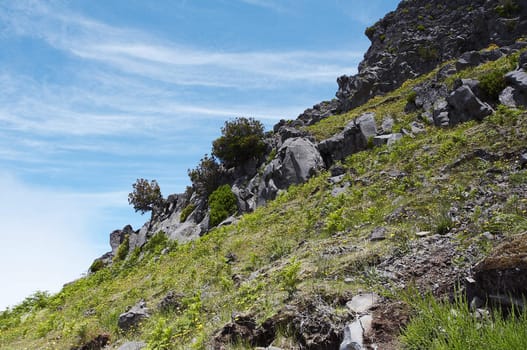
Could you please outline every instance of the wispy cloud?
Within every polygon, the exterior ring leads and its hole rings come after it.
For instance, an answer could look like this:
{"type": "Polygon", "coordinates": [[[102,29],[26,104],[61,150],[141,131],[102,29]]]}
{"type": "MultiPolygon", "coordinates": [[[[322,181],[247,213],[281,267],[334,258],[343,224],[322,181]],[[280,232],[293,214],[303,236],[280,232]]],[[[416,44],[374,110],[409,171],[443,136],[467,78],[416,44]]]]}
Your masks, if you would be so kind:
{"type": "Polygon", "coordinates": [[[283,1],[267,0],[239,0],[242,2],[247,4],[264,8],[280,13],[290,12],[291,10],[288,6],[287,8],[287,3],[283,1]]]}
{"type": "Polygon", "coordinates": [[[93,233],[86,230],[92,220],[101,220],[108,208],[122,205],[122,193],[110,193],[88,194],[64,192],[60,193],[28,185],[8,173],[0,173],[0,189],[3,198],[9,198],[9,201],[0,201],[0,210],[3,215],[2,229],[0,233],[2,244],[0,259],[0,270],[2,279],[9,281],[9,288],[3,288],[0,303],[0,310],[21,300],[36,290],[58,291],[64,283],[77,278],[87,269],[94,258],[109,249],[105,246],[98,246],[94,240],[93,233]]]}
{"type": "MultiPolygon", "coordinates": [[[[340,74],[347,73],[353,70],[361,56],[358,52],[340,50],[317,52],[302,51],[278,52],[221,52],[182,46],[175,43],[160,40],[138,30],[115,27],[71,13],[61,13],[61,9],[50,8],[41,2],[29,8],[21,4],[15,5],[13,10],[0,12],[0,18],[14,34],[40,37],[54,47],[85,59],[101,62],[124,72],[181,85],[194,85],[224,87],[255,88],[271,87],[284,82],[303,81],[318,82],[332,80],[340,74]]],[[[249,2],[262,6],[279,8],[278,3],[259,0],[248,0],[249,2]]]]}

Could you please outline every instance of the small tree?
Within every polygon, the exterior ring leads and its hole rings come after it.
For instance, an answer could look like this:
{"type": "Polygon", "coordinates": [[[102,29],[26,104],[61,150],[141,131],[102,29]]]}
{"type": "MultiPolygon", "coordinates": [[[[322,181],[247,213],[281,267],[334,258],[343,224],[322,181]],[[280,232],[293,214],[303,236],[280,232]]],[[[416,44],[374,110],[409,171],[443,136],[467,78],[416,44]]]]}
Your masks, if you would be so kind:
{"type": "Polygon", "coordinates": [[[203,158],[200,160],[200,164],[194,169],[188,171],[188,175],[193,185],[193,189],[199,194],[206,198],[220,185],[222,177],[222,173],[220,165],[216,161],[214,156],[209,157],[206,153],[203,158]]]}
{"type": "Polygon", "coordinates": [[[224,126],[221,130],[223,135],[213,142],[213,147],[212,154],[222,161],[226,167],[232,167],[243,163],[251,159],[259,157],[264,154],[266,147],[264,140],[264,128],[261,122],[251,118],[240,117],[230,121],[226,121],[224,126]]]}
{"type": "Polygon", "coordinates": [[[139,211],[143,214],[148,211],[152,211],[152,218],[155,212],[162,206],[163,202],[163,198],[161,193],[160,188],[156,180],[149,181],[141,178],[136,181],[133,185],[133,192],[129,193],[128,198],[129,204],[133,206],[136,212],[139,211]]]}

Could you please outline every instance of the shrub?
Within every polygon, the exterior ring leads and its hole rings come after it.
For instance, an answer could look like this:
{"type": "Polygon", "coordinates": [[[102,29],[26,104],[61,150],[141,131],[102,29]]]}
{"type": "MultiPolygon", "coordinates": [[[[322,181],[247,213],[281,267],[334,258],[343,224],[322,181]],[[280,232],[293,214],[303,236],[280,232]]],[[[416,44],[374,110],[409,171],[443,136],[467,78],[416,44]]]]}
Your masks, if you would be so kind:
{"type": "Polygon", "coordinates": [[[128,197],[128,201],[134,208],[136,212],[139,211],[143,214],[148,211],[152,211],[152,213],[163,205],[163,200],[159,185],[156,180],[149,181],[141,178],[136,181],[133,185],[133,192],[129,193],[128,197]]]}
{"type": "Polygon", "coordinates": [[[264,140],[264,129],[262,123],[252,118],[238,117],[232,121],[226,121],[224,126],[221,130],[223,135],[213,142],[213,155],[219,159],[227,167],[232,167],[243,163],[254,158],[258,158],[264,154],[266,147],[264,140]]]}
{"type": "Polygon", "coordinates": [[[95,259],[89,268],[89,272],[91,273],[94,273],[104,268],[104,264],[102,260],[98,259],[95,259]]]}
{"type": "Polygon", "coordinates": [[[214,156],[209,157],[206,153],[196,168],[192,170],[188,169],[188,175],[193,185],[194,190],[199,194],[207,198],[219,185],[222,177],[222,171],[214,156]]]}
{"type": "Polygon", "coordinates": [[[500,4],[495,7],[495,10],[500,17],[509,18],[513,17],[516,13],[520,11],[520,6],[514,1],[516,0],[499,0],[500,4]]]}
{"type": "Polygon", "coordinates": [[[216,226],[228,217],[236,213],[238,208],[237,205],[237,200],[229,185],[223,185],[217,189],[209,196],[209,200],[210,216],[209,226],[212,227],[216,226]]]}
{"type": "Polygon", "coordinates": [[[116,262],[125,260],[128,254],[129,250],[129,237],[127,234],[124,240],[119,246],[113,260],[116,262]]]}
{"type": "Polygon", "coordinates": [[[185,222],[189,215],[195,210],[196,206],[192,203],[190,203],[183,209],[180,215],[180,221],[181,223],[185,222]]]}
{"type": "Polygon", "coordinates": [[[290,298],[297,290],[297,287],[300,281],[299,275],[300,271],[301,265],[300,261],[297,261],[293,258],[286,267],[283,268],[280,272],[280,277],[282,286],[287,293],[290,298]]]}
{"type": "Polygon", "coordinates": [[[483,75],[480,79],[480,88],[487,96],[495,101],[497,101],[501,92],[505,89],[506,85],[504,74],[501,70],[495,70],[483,75]]]}

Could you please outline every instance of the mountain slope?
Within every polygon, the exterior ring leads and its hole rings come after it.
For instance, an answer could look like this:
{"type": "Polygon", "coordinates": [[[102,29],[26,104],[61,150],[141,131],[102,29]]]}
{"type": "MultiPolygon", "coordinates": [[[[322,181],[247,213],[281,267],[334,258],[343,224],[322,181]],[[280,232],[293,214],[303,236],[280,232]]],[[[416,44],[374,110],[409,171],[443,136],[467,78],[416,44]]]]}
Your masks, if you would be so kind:
{"type": "MultiPolygon", "coordinates": [[[[156,229],[134,232],[130,227],[122,237],[112,236],[112,250],[90,275],[68,284],[57,294],[36,293],[19,305],[0,314],[0,349],[135,349],[141,343],[150,349],[238,349],[273,346],[284,349],[337,349],[343,343],[361,342],[364,348],[374,343],[379,349],[453,347],[454,338],[460,348],[492,348],[493,332],[525,326],[525,320],[492,318],[475,327],[477,317],[468,312],[467,301],[478,311],[486,302],[501,302],[485,291],[494,283],[493,273],[514,279],[513,271],[525,268],[517,260],[499,258],[500,243],[508,244],[506,254],[525,254],[523,232],[527,231],[527,117],[525,95],[527,59],[524,39],[517,38],[501,48],[494,44],[479,51],[469,51],[456,60],[444,62],[431,71],[369,100],[344,113],[316,118],[317,122],[284,121],[270,137],[277,142],[274,155],[254,169],[260,180],[287,145],[300,140],[324,160],[306,181],[275,192],[277,196],[228,224],[187,242],[171,240],[158,229],[180,227],[180,214],[189,198],[173,196],[168,210],[144,227],[156,229]],[[455,297],[465,283],[458,305],[436,303],[455,297]],[[375,307],[356,305],[360,297],[375,300],[375,307]],[[360,120],[366,120],[375,131],[366,137],[360,120]],[[492,252],[494,265],[477,264],[492,252]],[[464,315],[466,321],[451,324],[454,315],[464,315]],[[372,325],[368,332],[361,331],[364,324],[372,325]],[[456,339],[456,333],[464,333],[464,339],[456,339]]],[[[498,291],[498,298],[524,290],[507,279],[508,289],[498,291]]],[[[232,186],[242,190],[250,177],[236,178],[232,186]]],[[[398,10],[420,5],[422,1],[403,1],[398,10]]],[[[506,339],[525,341],[520,332],[511,331],[506,339]]],[[[206,209],[206,199],[194,197],[197,205],[206,209]]],[[[493,2],[493,11],[507,2],[493,2]]]]}

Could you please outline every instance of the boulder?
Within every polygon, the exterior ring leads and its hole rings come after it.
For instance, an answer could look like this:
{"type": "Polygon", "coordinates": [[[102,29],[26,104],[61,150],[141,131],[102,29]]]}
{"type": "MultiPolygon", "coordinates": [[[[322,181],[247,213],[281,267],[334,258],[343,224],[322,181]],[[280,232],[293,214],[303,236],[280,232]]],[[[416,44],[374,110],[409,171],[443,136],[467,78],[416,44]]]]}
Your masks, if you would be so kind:
{"type": "Polygon", "coordinates": [[[483,260],[474,267],[474,284],[467,296],[471,300],[476,297],[486,301],[491,304],[498,305],[506,308],[513,305],[517,306],[524,307],[524,301],[527,296],[527,232],[507,239],[492,250],[488,257],[483,260]]]}
{"type": "Polygon", "coordinates": [[[137,326],[141,321],[145,319],[150,317],[148,307],[147,309],[146,304],[144,301],[140,301],[126,312],[119,315],[118,322],[118,326],[121,330],[126,331],[137,326]]]}
{"type": "Polygon", "coordinates": [[[366,149],[368,145],[368,140],[372,139],[376,136],[377,132],[373,113],[365,113],[355,120],[354,120],[347,124],[343,131],[327,139],[322,141],[317,145],[327,167],[338,161],[345,159],[347,156],[360,151],[366,149]]]}
{"type": "Polygon", "coordinates": [[[339,350],[360,350],[365,349],[364,344],[364,338],[365,334],[371,332],[372,319],[372,315],[363,315],[353,322],[345,326],[344,331],[344,339],[340,345],[339,350]]]}
{"type": "Polygon", "coordinates": [[[347,303],[346,302],[346,307],[351,311],[355,313],[363,313],[368,311],[374,307],[380,300],[379,294],[371,293],[367,293],[363,294],[359,294],[355,296],[347,303]]]}
{"type": "Polygon", "coordinates": [[[277,156],[265,167],[263,177],[264,182],[270,186],[269,190],[274,191],[274,189],[285,189],[292,185],[306,182],[310,177],[314,175],[319,171],[324,168],[324,162],[317,148],[309,139],[303,138],[291,138],[286,140],[277,152],[277,156]]]}
{"type": "Polygon", "coordinates": [[[506,102],[511,107],[527,106],[527,71],[517,70],[507,73],[505,76],[505,80],[508,86],[500,95],[500,101],[506,102]]]}
{"type": "MultiPolygon", "coordinates": [[[[473,119],[481,121],[485,117],[493,113],[493,109],[487,104],[479,100],[468,85],[463,85],[451,93],[447,98],[450,110],[448,115],[449,121],[449,125],[453,125],[473,119]]],[[[436,125],[441,125],[439,120],[435,120],[436,125]]]]}

